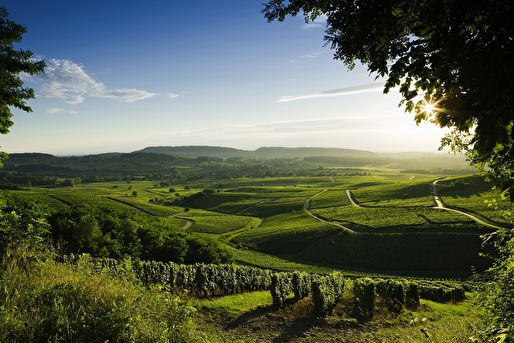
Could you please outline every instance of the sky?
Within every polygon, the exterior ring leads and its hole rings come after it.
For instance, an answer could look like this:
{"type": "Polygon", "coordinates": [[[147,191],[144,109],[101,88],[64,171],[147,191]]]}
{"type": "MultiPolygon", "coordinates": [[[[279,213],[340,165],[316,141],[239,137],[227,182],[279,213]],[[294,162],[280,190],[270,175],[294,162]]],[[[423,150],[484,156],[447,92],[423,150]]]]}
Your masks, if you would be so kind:
{"type": "Polygon", "coordinates": [[[420,151],[436,153],[445,131],[430,123],[415,124],[413,116],[397,106],[402,98],[395,89],[385,96],[382,91],[384,80],[375,78],[360,64],[350,71],[339,61],[333,59],[333,53],[323,40],[325,27],[323,18],[306,25],[302,16],[288,18],[283,22],[268,23],[261,12],[265,0],[193,0],[183,1],[161,0],[134,1],[118,0],[4,0],[1,5],[9,11],[9,19],[25,26],[28,31],[16,47],[33,52],[38,59],[44,59],[47,65],[44,74],[22,77],[25,84],[35,90],[36,98],[28,101],[34,112],[27,113],[14,109],[13,126],[8,134],[0,136],[0,148],[8,153],[41,152],[57,155],[81,155],[111,152],[130,152],[153,146],[209,145],[251,150],[261,147],[331,147],[386,152],[420,151]]]}

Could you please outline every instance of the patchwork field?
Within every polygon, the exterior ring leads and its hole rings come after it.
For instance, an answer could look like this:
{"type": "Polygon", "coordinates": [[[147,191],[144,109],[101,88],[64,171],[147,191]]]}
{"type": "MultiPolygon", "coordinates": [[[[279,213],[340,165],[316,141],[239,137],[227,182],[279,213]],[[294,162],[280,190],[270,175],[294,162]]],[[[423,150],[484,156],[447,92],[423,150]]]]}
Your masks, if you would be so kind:
{"type": "Polygon", "coordinates": [[[478,177],[469,175],[445,178],[441,175],[378,170],[359,173],[340,173],[330,176],[203,179],[177,181],[163,187],[158,183],[150,181],[123,181],[80,183],[70,187],[33,188],[11,192],[47,203],[50,209],[63,206],[93,205],[157,217],[186,232],[194,232],[217,239],[228,247],[239,262],[274,269],[284,269],[287,263],[301,265],[303,270],[315,269],[321,266],[363,273],[384,273],[412,275],[436,275],[462,277],[470,275],[473,269],[484,269],[490,261],[479,257],[483,235],[492,231],[493,226],[500,226],[508,224],[493,208],[509,206],[490,185],[478,177]],[[437,207],[434,190],[447,208],[437,207]],[[449,207],[462,212],[449,211],[449,207]]]}

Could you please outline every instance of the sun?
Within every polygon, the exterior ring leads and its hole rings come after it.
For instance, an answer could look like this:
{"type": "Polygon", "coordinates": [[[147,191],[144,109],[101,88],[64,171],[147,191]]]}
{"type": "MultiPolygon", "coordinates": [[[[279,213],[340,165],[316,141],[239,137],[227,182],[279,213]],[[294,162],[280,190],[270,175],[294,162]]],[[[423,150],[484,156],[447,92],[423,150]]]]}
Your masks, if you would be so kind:
{"type": "Polygon", "coordinates": [[[424,107],[424,111],[428,113],[426,114],[430,114],[429,115],[434,113],[435,111],[435,105],[432,103],[426,103],[422,106],[424,107]]]}
{"type": "Polygon", "coordinates": [[[440,110],[437,106],[438,102],[437,101],[433,101],[433,99],[428,98],[425,98],[422,103],[421,106],[422,110],[429,116],[433,115],[436,113],[440,111],[440,110]]]}

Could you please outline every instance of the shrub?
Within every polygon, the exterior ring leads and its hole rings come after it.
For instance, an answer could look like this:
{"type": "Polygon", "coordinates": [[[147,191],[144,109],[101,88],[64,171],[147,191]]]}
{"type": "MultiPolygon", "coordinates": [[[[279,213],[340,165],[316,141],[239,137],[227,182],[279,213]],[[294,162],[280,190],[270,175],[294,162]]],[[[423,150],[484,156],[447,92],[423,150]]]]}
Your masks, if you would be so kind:
{"type": "Polygon", "coordinates": [[[356,307],[357,313],[362,316],[366,319],[372,318],[374,313],[375,299],[375,285],[372,279],[368,278],[360,278],[355,281],[354,286],[355,303],[356,307]]]}
{"type": "Polygon", "coordinates": [[[103,273],[94,273],[86,262],[75,266],[58,264],[48,261],[35,264],[23,269],[14,266],[2,271],[0,282],[0,303],[2,307],[0,314],[0,342],[32,342],[36,341],[69,342],[175,342],[194,341],[191,317],[195,310],[178,298],[158,290],[149,290],[137,285],[129,274],[124,277],[113,277],[103,273]]]}

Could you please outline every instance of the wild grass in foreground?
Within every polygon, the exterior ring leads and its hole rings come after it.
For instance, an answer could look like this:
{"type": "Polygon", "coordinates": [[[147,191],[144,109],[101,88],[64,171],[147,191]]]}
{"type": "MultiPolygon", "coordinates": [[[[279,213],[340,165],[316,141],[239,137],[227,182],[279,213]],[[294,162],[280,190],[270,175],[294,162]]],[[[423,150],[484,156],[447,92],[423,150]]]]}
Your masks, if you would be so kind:
{"type": "Polygon", "coordinates": [[[150,290],[137,285],[131,278],[109,276],[104,273],[94,273],[88,265],[73,266],[57,264],[50,260],[20,267],[13,263],[0,271],[0,342],[189,342],[200,341],[200,337],[196,337],[192,320],[195,310],[184,301],[159,290],[150,290]]]}

